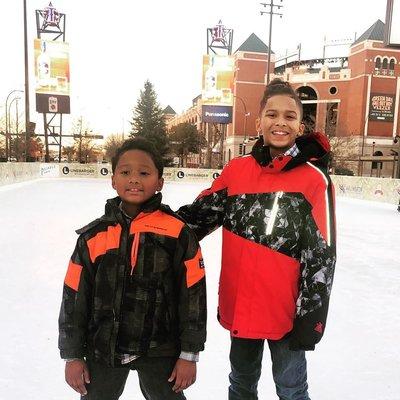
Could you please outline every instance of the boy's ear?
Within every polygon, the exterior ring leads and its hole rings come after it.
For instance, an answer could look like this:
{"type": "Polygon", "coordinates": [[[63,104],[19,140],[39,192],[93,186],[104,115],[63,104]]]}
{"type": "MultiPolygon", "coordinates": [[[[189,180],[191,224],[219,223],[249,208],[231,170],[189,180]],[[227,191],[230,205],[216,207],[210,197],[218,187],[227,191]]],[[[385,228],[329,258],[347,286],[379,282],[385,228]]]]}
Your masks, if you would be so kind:
{"type": "Polygon", "coordinates": [[[304,132],[305,126],[302,122],[299,127],[299,132],[297,136],[302,136],[304,132]]]}
{"type": "Polygon", "coordinates": [[[260,117],[257,117],[256,122],[255,120],[256,132],[260,133],[261,131],[261,121],[260,117]]]}
{"type": "Polygon", "coordinates": [[[157,191],[161,191],[163,187],[164,183],[164,178],[161,178],[158,180],[157,191]]]}
{"type": "Polygon", "coordinates": [[[112,188],[115,190],[116,190],[115,183],[115,179],[113,174],[111,177],[112,188]]]}

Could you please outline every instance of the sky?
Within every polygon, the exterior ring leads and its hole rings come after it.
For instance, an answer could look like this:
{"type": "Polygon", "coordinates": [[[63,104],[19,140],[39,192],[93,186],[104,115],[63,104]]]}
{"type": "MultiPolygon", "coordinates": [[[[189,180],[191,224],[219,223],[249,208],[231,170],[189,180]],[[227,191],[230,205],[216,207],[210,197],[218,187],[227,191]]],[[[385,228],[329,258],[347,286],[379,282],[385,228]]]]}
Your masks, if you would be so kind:
{"type": "MultiPolygon", "coordinates": [[[[105,199],[114,195],[109,179],[44,179],[0,187],[0,203],[2,207],[2,226],[8,228],[0,230],[0,240],[2,244],[0,276],[2,298],[0,304],[1,325],[0,334],[0,399],[56,400],[79,399],[64,381],[64,364],[60,359],[57,347],[57,321],[65,272],[77,237],[74,230],[100,215],[103,210],[105,199]]],[[[326,332],[314,352],[307,352],[309,389],[311,399],[326,400],[396,400],[400,399],[399,361],[400,299],[399,294],[400,278],[398,240],[400,233],[399,214],[394,205],[337,197],[338,257],[332,291],[326,332]]],[[[207,277],[207,301],[208,305],[207,340],[204,352],[200,354],[197,381],[186,393],[189,400],[227,399],[229,363],[229,333],[218,324],[216,316],[221,247],[221,228],[204,239],[201,243],[207,277]]],[[[175,183],[167,182],[163,189],[163,201],[174,209],[193,200],[209,183],[175,183]]],[[[272,379],[269,352],[266,345],[259,388],[259,399],[277,400],[272,379]]],[[[121,400],[143,399],[139,389],[137,374],[131,373],[121,400]]]]}
{"type": "MultiPolygon", "coordinates": [[[[111,2],[103,0],[54,0],[53,5],[61,12],[66,14],[66,40],[70,45],[71,94],[71,115],[63,117],[64,133],[68,132],[74,120],[82,116],[94,133],[103,134],[129,132],[133,109],[145,81],[149,79],[154,85],[160,105],[164,108],[169,104],[178,114],[189,108],[192,101],[201,91],[202,56],[207,50],[207,28],[211,28],[221,19],[226,27],[234,30],[233,43],[234,52],[253,32],[268,45],[269,15],[260,16],[260,11],[265,9],[256,0],[204,0],[200,2],[191,0],[147,1],[115,0],[111,2]]],[[[279,0],[274,1],[282,7],[283,17],[274,16],[271,48],[278,56],[295,49],[300,42],[302,47],[302,58],[321,57],[324,38],[335,40],[353,38],[363,33],[378,19],[385,21],[386,0],[279,0]]],[[[1,71],[0,78],[0,119],[5,113],[5,99],[10,91],[24,88],[23,0],[0,0],[1,71]]],[[[35,9],[45,9],[50,0],[27,0],[27,5],[30,82],[33,85],[33,41],[36,35],[35,9]]],[[[37,123],[37,131],[43,130],[42,116],[35,111],[33,87],[30,88],[31,120],[37,123]]],[[[348,46],[327,48],[326,56],[348,55],[348,46]]],[[[21,100],[20,108],[23,113],[21,100]]]]}

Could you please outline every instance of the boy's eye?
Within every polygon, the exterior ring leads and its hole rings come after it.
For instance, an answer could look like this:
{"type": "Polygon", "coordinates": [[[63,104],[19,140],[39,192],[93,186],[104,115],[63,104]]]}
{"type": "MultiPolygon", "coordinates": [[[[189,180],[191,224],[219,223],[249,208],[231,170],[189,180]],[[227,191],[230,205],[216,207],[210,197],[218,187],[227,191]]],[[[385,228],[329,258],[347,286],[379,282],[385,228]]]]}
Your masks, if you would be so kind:
{"type": "Polygon", "coordinates": [[[147,171],[143,171],[139,173],[142,175],[145,176],[150,175],[147,171]]]}
{"type": "Polygon", "coordinates": [[[121,171],[121,174],[124,175],[128,175],[129,173],[129,171],[125,170],[121,171]]]}

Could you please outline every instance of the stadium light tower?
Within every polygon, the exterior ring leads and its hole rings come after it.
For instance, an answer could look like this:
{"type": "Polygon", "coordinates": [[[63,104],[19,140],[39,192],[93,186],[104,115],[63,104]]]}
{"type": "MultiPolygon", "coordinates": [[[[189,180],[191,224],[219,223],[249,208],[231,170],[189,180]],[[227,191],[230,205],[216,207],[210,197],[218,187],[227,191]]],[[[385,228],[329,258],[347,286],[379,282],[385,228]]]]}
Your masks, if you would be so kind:
{"type": "MultiPolygon", "coordinates": [[[[264,10],[267,6],[270,7],[269,11],[260,11],[260,15],[268,14],[270,15],[269,32],[268,56],[267,77],[267,84],[269,83],[270,79],[270,70],[271,50],[272,27],[273,18],[273,15],[279,15],[281,19],[282,17],[283,13],[275,12],[274,6],[275,7],[279,10],[284,7],[281,5],[274,4],[274,0],[270,0],[270,3],[260,3],[264,8],[264,10]]],[[[279,1],[282,3],[282,0],[279,1]]]]}

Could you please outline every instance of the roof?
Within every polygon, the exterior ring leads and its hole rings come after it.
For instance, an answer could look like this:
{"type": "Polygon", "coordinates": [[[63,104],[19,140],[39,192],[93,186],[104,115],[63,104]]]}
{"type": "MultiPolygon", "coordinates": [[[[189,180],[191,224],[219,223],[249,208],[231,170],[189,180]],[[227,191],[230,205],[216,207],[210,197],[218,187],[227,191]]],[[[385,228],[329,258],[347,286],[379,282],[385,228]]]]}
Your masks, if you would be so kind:
{"type": "Polygon", "coordinates": [[[163,114],[176,114],[176,113],[172,108],[172,107],[168,105],[163,111],[163,114]]]}
{"type": "Polygon", "coordinates": [[[357,39],[355,41],[352,45],[354,45],[362,42],[367,40],[384,41],[384,36],[385,24],[379,19],[370,27],[357,39]]]}
{"type": "MultiPolygon", "coordinates": [[[[268,53],[268,47],[258,36],[253,33],[242,43],[242,45],[235,51],[243,51],[259,53],[268,53]]],[[[272,50],[271,49],[271,54],[274,54],[272,50]]]]}

